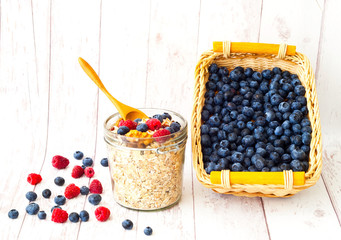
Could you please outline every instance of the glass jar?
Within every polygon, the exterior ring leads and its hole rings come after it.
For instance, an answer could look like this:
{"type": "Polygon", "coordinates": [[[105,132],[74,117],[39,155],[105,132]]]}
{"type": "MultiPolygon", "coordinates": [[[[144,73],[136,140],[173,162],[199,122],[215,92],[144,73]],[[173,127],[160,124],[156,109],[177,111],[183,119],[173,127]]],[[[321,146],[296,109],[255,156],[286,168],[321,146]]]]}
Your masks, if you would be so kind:
{"type": "Polygon", "coordinates": [[[116,134],[110,130],[121,117],[118,113],[112,115],[104,122],[104,138],[107,144],[108,159],[114,198],[116,202],[125,207],[138,210],[153,210],[165,208],[175,204],[179,201],[182,193],[183,171],[187,133],[187,122],[183,117],[176,113],[168,110],[158,109],[140,109],[148,116],[152,116],[156,114],[168,113],[172,116],[172,120],[180,123],[181,127],[180,131],[166,136],[155,139],[151,137],[145,138],[128,137],[116,134]]]}

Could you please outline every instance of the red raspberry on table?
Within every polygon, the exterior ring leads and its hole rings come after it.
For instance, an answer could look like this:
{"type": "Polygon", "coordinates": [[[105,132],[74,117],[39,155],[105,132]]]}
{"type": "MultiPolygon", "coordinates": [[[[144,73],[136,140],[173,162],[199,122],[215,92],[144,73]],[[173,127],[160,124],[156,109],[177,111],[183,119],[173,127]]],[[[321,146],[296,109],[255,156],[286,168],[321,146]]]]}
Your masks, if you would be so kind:
{"type": "Polygon", "coordinates": [[[53,212],[52,213],[51,220],[54,222],[58,223],[62,223],[66,222],[68,218],[68,214],[67,212],[63,210],[58,208],[54,208],[53,212]]]}
{"type": "Polygon", "coordinates": [[[58,155],[57,155],[53,157],[52,162],[53,167],[57,168],[58,169],[62,169],[66,168],[69,164],[69,160],[66,158],[62,156],[58,155]]]}
{"type": "Polygon", "coordinates": [[[161,130],[157,130],[152,136],[155,138],[157,142],[162,143],[166,141],[167,139],[168,141],[168,137],[164,137],[171,134],[171,132],[169,130],[165,129],[159,129],[161,130]]]}
{"type": "Polygon", "coordinates": [[[129,128],[131,130],[135,130],[137,126],[137,123],[133,121],[128,119],[129,120],[123,121],[121,120],[119,123],[118,127],[125,126],[129,128]]]}
{"type": "Polygon", "coordinates": [[[151,118],[153,119],[148,119],[146,122],[147,125],[150,130],[155,131],[153,130],[158,130],[161,126],[161,122],[157,119],[155,118],[151,118]]]}
{"type": "Polygon", "coordinates": [[[76,165],[72,170],[72,174],[71,174],[73,178],[80,178],[84,173],[84,169],[80,166],[76,165]]]}
{"type": "Polygon", "coordinates": [[[96,207],[95,213],[96,219],[99,221],[103,222],[107,220],[109,218],[110,214],[110,210],[108,208],[101,206],[97,208],[96,207]]]}
{"type": "Polygon", "coordinates": [[[67,199],[71,199],[77,197],[80,193],[80,188],[74,184],[72,183],[73,184],[69,184],[65,189],[64,194],[67,199]]]}
{"type": "Polygon", "coordinates": [[[32,173],[30,174],[29,174],[27,178],[27,182],[33,185],[36,185],[42,181],[42,177],[38,174],[32,173]]]}
{"type": "Polygon", "coordinates": [[[93,176],[95,173],[94,169],[91,167],[86,167],[84,170],[85,175],[90,178],[93,177],[93,176]]]}
{"type": "Polygon", "coordinates": [[[99,180],[95,179],[90,183],[89,189],[91,193],[100,194],[103,192],[103,188],[101,182],[99,180]]]}

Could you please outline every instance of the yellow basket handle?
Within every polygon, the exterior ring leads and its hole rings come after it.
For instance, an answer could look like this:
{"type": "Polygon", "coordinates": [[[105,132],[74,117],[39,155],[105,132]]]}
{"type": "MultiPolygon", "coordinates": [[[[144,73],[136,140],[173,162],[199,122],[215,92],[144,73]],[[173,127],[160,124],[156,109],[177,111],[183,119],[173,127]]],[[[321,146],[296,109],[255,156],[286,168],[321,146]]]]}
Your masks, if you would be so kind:
{"type": "Polygon", "coordinates": [[[215,41],[214,43],[213,41],[213,51],[216,52],[223,52],[228,56],[232,53],[244,53],[267,54],[278,54],[279,58],[283,58],[287,55],[292,56],[290,55],[295,55],[296,51],[296,46],[283,44],[270,44],[262,43],[240,42],[229,42],[227,41],[223,42],[219,41],[215,41]]]}

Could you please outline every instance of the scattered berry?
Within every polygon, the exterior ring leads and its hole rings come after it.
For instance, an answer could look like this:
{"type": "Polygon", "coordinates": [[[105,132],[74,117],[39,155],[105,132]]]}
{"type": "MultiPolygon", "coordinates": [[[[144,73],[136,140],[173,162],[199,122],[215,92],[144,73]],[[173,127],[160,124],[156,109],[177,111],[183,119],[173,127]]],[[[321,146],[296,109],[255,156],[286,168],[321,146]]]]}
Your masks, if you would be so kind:
{"type": "Polygon", "coordinates": [[[67,199],[71,199],[77,197],[80,193],[80,188],[74,184],[72,183],[73,184],[69,184],[65,189],[64,194],[67,199]]]}
{"type": "Polygon", "coordinates": [[[94,169],[91,167],[86,167],[84,170],[85,175],[90,178],[93,177],[93,176],[95,173],[94,169]]]}
{"type": "Polygon", "coordinates": [[[82,222],[87,222],[89,219],[89,215],[87,211],[86,210],[82,210],[79,215],[80,218],[82,222]]]}
{"type": "Polygon", "coordinates": [[[148,228],[147,226],[144,230],[144,234],[148,236],[152,235],[153,230],[152,229],[152,228],[148,226],[148,228]]]}
{"type": "Polygon", "coordinates": [[[54,198],[54,202],[58,205],[64,205],[66,201],[66,198],[62,195],[58,195],[54,198]]]}
{"type": "Polygon", "coordinates": [[[97,220],[103,222],[107,220],[109,218],[110,214],[110,210],[108,208],[102,206],[98,207],[95,211],[95,215],[97,220]]]}
{"type": "Polygon", "coordinates": [[[42,181],[42,177],[38,174],[33,173],[29,174],[27,178],[27,182],[31,184],[32,185],[36,185],[42,181]]]}
{"type": "Polygon", "coordinates": [[[45,198],[50,198],[51,194],[51,191],[48,189],[46,189],[42,191],[42,196],[45,198]]]}
{"type": "Polygon", "coordinates": [[[91,204],[96,205],[97,205],[101,202],[102,198],[100,194],[93,194],[89,196],[88,200],[91,204]]]}
{"type": "Polygon", "coordinates": [[[88,157],[87,157],[82,160],[84,161],[82,161],[84,166],[89,167],[93,165],[93,161],[92,158],[88,157]]]}
{"type": "Polygon", "coordinates": [[[74,223],[77,223],[79,221],[79,217],[78,213],[74,212],[73,212],[69,214],[69,220],[74,223]]]}
{"type": "Polygon", "coordinates": [[[35,203],[30,203],[26,208],[26,212],[30,215],[34,215],[38,213],[39,209],[39,205],[35,203]]]}
{"type": "Polygon", "coordinates": [[[73,156],[74,156],[75,159],[80,160],[82,159],[84,155],[83,154],[81,151],[76,151],[73,156]]]}
{"type": "Polygon", "coordinates": [[[129,128],[129,130],[133,130],[136,129],[137,125],[137,123],[131,120],[127,119],[126,121],[120,121],[118,126],[121,127],[121,126],[125,126],[129,128]]]}
{"type": "Polygon", "coordinates": [[[47,218],[45,217],[47,216],[45,212],[46,211],[39,211],[38,214],[38,218],[42,220],[47,218]]]}
{"type": "Polygon", "coordinates": [[[131,220],[127,219],[123,221],[122,224],[123,228],[127,230],[131,230],[133,227],[133,222],[131,220]]]}
{"type": "Polygon", "coordinates": [[[84,169],[80,166],[76,165],[72,170],[72,172],[71,176],[74,178],[80,178],[84,173],[84,169]]]}
{"type": "Polygon", "coordinates": [[[108,159],[107,158],[103,158],[100,163],[102,163],[100,164],[104,167],[108,167],[108,159]]]}
{"type": "Polygon", "coordinates": [[[67,221],[68,217],[68,213],[65,211],[61,209],[57,208],[55,208],[52,213],[51,221],[52,220],[54,222],[59,223],[63,223],[67,221]]]}
{"type": "Polygon", "coordinates": [[[58,169],[65,169],[69,164],[69,160],[66,158],[62,156],[58,155],[57,155],[53,157],[52,162],[53,167],[57,168],[58,169]]]}
{"type": "Polygon", "coordinates": [[[62,177],[57,177],[54,179],[54,183],[58,186],[63,186],[65,182],[65,179],[62,177]]]}
{"type": "Polygon", "coordinates": [[[148,119],[146,122],[147,125],[150,130],[155,131],[153,130],[158,130],[161,126],[161,122],[157,119],[153,118],[152,119],[148,119]]]}
{"type": "Polygon", "coordinates": [[[162,143],[168,140],[168,136],[167,138],[166,136],[171,134],[170,131],[169,131],[166,129],[161,129],[159,130],[158,130],[152,135],[154,139],[155,138],[157,142],[162,143]]]}
{"type": "Polygon", "coordinates": [[[55,206],[51,208],[51,214],[55,208],[62,209],[60,206],[55,206]]]}
{"type": "Polygon", "coordinates": [[[90,187],[89,188],[91,193],[101,194],[103,192],[103,188],[101,182],[99,180],[95,179],[90,183],[90,187]]]}
{"type": "Polygon", "coordinates": [[[30,201],[35,201],[37,198],[37,194],[35,192],[31,191],[30,191],[26,193],[26,198],[30,201]]]}
{"type": "Polygon", "coordinates": [[[140,123],[136,128],[137,131],[143,132],[147,132],[148,130],[148,125],[145,123],[140,123]]]}
{"type": "Polygon", "coordinates": [[[82,195],[88,195],[89,193],[89,188],[85,186],[82,186],[80,189],[81,196],[82,195]]]}
{"type": "Polygon", "coordinates": [[[19,212],[15,209],[11,209],[8,213],[8,217],[12,219],[14,219],[18,218],[19,214],[19,212]]]}
{"type": "Polygon", "coordinates": [[[130,129],[126,126],[122,126],[118,128],[117,133],[117,134],[122,135],[124,135],[130,131],[130,129]]]}

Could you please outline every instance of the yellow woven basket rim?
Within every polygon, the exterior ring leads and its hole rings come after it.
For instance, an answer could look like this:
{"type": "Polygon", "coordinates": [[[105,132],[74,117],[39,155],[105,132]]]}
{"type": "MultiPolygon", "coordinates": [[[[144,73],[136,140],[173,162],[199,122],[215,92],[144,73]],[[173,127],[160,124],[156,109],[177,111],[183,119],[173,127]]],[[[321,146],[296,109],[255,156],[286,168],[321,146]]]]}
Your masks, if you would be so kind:
{"type": "Polygon", "coordinates": [[[244,196],[253,197],[257,196],[266,197],[286,197],[291,196],[302,190],[312,186],[317,182],[320,176],[322,168],[322,146],[320,117],[314,75],[309,59],[303,54],[296,52],[296,54],[291,56],[281,56],[273,54],[235,53],[230,53],[226,57],[226,53],[218,52],[211,50],[202,53],[195,70],[194,103],[191,121],[192,153],[193,166],[196,172],[197,179],[206,187],[218,193],[231,194],[238,196],[244,196]],[[301,186],[292,186],[286,189],[284,185],[279,185],[269,184],[265,185],[255,184],[232,184],[229,188],[225,187],[221,184],[212,184],[209,176],[204,169],[203,164],[203,157],[201,151],[201,138],[200,134],[201,118],[201,113],[204,103],[204,96],[206,91],[205,84],[208,80],[208,68],[213,62],[220,66],[224,66],[231,70],[237,66],[250,67],[258,71],[275,67],[279,67],[283,70],[286,70],[297,75],[306,89],[307,106],[309,111],[308,116],[311,122],[312,132],[312,138],[310,146],[309,163],[309,168],[305,175],[305,184],[301,186]]]}

